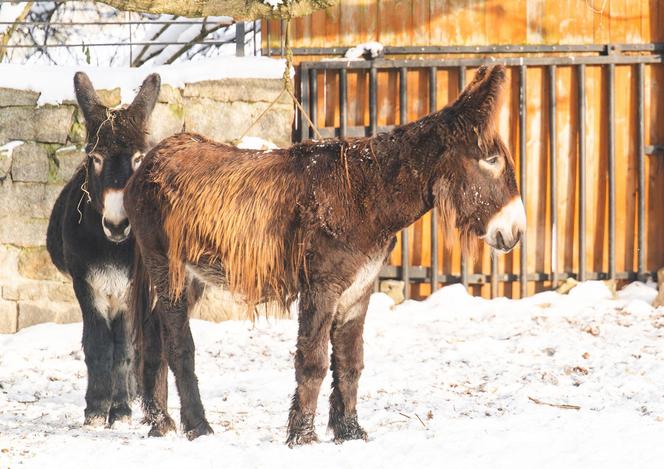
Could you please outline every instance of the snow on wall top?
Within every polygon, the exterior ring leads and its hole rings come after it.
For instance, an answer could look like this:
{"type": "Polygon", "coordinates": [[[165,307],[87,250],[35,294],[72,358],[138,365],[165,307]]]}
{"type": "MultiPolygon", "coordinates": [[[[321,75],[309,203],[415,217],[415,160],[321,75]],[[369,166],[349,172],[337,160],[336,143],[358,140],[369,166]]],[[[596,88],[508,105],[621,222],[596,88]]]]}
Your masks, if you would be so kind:
{"type": "Polygon", "coordinates": [[[33,91],[41,93],[37,105],[52,104],[59,104],[67,100],[75,100],[73,81],[74,74],[79,70],[87,73],[96,89],[108,89],[121,88],[122,103],[130,103],[144,78],[151,73],[159,73],[163,84],[180,87],[187,83],[228,78],[253,78],[282,79],[286,60],[263,57],[225,57],[201,62],[140,68],[114,67],[69,66],[65,67],[30,65],[0,64],[0,88],[8,88],[33,91]]]}

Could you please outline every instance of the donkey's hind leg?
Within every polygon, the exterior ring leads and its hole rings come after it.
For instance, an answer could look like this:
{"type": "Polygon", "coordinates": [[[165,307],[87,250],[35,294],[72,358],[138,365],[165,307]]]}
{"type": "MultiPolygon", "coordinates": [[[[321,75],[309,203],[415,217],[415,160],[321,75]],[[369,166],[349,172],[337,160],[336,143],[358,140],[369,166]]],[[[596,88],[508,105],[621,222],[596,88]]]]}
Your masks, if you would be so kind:
{"type": "Polygon", "coordinates": [[[113,362],[112,373],[113,387],[112,404],[109,412],[108,423],[111,427],[116,421],[125,422],[131,421],[131,408],[130,404],[133,393],[134,383],[132,369],[132,357],[133,353],[131,349],[130,343],[127,339],[126,319],[124,313],[115,318],[111,324],[111,330],[113,337],[113,362]]]}
{"type": "Polygon", "coordinates": [[[168,388],[167,384],[168,370],[166,358],[163,349],[163,334],[159,311],[155,310],[148,317],[143,330],[144,339],[143,344],[143,363],[142,384],[143,390],[142,403],[144,411],[144,422],[152,426],[148,436],[159,437],[176,430],[175,423],[168,413],[167,408],[168,388]]]}
{"type": "Polygon", "coordinates": [[[161,313],[161,317],[164,323],[165,340],[168,363],[175,376],[176,384],[181,403],[181,424],[185,433],[190,440],[213,432],[205,417],[205,413],[200,396],[197,378],[195,372],[195,348],[189,324],[187,305],[187,299],[183,296],[174,301],[160,295],[156,304],[161,313]]]}
{"type": "Polygon", "coordinates": [[[328,345],[334,306],[337,300],[338,296],[329,291],[315,291],[313,287],[301,293],[298,319],[299,323],[297,346],[295,357],[295,370],[297,386],[293,398],[289,415],[286,445],[291,446],[313,443],[318,441],[314,424],[318,395],[329,364],[328,351],[328,345]]]}
{"type": "Polygon", "coordinates": [[[369,293],[355,304],[346,312],[341,312],[340,317],[352,318],[345,322],[335,322],[332,327],[331,340],[333,349],[331,366],[333,377],[330,399],[330,410],[328,427],[333,431],[335,443],[341,443],[348,440],[360,439],[367,440],[367,434],[358,423],[356,410],[358,383],[364,365],[363,360],[363,335],[364,323],[369,300],[369,293]]]}

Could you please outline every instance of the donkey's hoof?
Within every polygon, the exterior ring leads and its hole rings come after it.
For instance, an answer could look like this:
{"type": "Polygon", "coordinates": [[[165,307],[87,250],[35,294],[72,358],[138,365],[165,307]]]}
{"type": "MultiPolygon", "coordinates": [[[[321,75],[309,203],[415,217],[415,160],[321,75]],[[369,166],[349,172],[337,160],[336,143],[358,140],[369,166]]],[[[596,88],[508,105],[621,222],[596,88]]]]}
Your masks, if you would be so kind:
{"type": "Polygon", "coordinates": [[[296,446],[300,446],[305,445],[316,443],[319,441],[317,436],[315,432],[308,432],[306,433],[291,433],[288,437],[286,443],[288,447],[292,448],[296,446]]]}
{"type": "Polygon", "coordinates": [[[149,437],[162,437],[169,433],[176,431],[176,427],[175,423],[170,416],[164,415],[161,418],[153,422],[150,430],[148,434],[149,437]]]}
{"type": "Polygon", "coordinates": [[[122,424],[130,424],[131,420],[132,412],[130,407],[126,404],[123,404],[116,407],[112,407],[109,412],[108,423],[109,428],[113,427],[113,425],[117,423],[122,424]]]}
{"type": "Polygon", "coordinates": [[[214,433],[207,421],[203,421],[196,426],[192,429],[187,430],[185,433],[186,437],[191,441],[201,436],[210,435],[214,433]]]}
{"type": "Polygon", "coordinates": [[[344,417],[336,421],[331,425],[334,435],[334,444],[340,444],[346,441],[353,440],[361,440],[368,441],[368,436],[366,432],[359,424],[355,415],[350,417],[344,417]]]}
{"type": "Polygon", "coordinates": [[[336,434],[333,440],[335,444],[341,444],[346,441],[355,440],[361,440],[368,441],[368,436],[366,432],[359,426],[355,429],[346,431],[336,434]]]}
{"type": "Polygon", "coordinates": [[[87,427],[97,428],[105,426],[107,421],[106,415],[94,413],[86,414],[83,425],[87,427]]]}

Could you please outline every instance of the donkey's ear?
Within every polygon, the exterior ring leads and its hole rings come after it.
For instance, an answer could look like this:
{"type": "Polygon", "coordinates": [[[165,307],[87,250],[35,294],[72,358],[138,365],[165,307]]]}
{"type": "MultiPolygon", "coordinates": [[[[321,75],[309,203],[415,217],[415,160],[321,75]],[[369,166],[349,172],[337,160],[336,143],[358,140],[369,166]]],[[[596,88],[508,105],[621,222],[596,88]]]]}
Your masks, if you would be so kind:
{"type": "Polygon", "coordinates": [[[492,125],[495,119],[501,99],[503,89],[506,78],[506,68],[502,65],[496,65],[490,68],[488,67],[481,67],[478,71],[474,79],[464,90],[452,106],[465,117],[464,118],[475,127],[480,128],[492,125]]]}
{"type": "Polygon", "coordinates": [[[98,127],[106,116],[106,108],[101,102],[88,76],[83,72],[77,72],[74,77],[74,88],[78,104],[81,109],[88,128],[98,127]]]}
{"type": "Polygon", "coordinates": [[[132,103],[128,108],[128,112],[139,126],[145,127],[152,112],[156,104],[160,89],[161,80],[159,75],[155,73],[150,75],[145,79],[132,103]]]}

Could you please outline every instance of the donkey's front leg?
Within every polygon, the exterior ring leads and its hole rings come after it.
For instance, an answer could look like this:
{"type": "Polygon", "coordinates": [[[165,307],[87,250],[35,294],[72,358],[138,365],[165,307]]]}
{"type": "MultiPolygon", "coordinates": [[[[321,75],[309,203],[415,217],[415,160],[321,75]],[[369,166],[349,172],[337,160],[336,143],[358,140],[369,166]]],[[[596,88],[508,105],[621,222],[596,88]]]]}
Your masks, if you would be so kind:
{"type": "Polygon", "coordinates": [[[173,301],[169,298],[160,296],[157,303],[164,326],[166,351],[169,365],[175,376],[176,384],[181,403],[181,424],[188,439],[192,440],[200,436],[211,434],[214,432],[205,417],[205,413],[200,396],[197,378],[195,372],[195,348],[189,324],[186,298],[182,295],[179,299],[173,301]]]}
{"type": "Polygon", "coordinates": [[[364,365],[363,360],[363,329],[370,295],[368,293],[346,311],[339,311],[338,315],[339,319],[332,324],[331,340],[333,349],[331,369],[333,374],[332,391],[330,398],[330,410],[328,428],[332,429],[335,443],[341,443],[348,440],[360,439],[367,440],[367,434],[358,423],[356,409],[358,382],[364,365]]]}
{"type": "Polygon", "coordinates": [[[112,377],[113,385],[112,404],[109,413],[108,423],[110,427],[117,421],[128,423],[131,419],[131,410],[130,403],[134,394],[135,384],[133,379],[132,366],[133,351],[127,338],[126,319],[125,320],[126,313],[123,313],[114,319],[111,325],[111,329],[113,338],[113,356],[112,377]]]}
{"type": "Polygon", "coordinates": [[[301,294],[299,308],[299,327],[297,345],[295,356],[295,370],[297,386],[293,398],[289,415],[287,444],[290,446],[306,444],[318,441],[314,425],[314,419],[316,411],[317,400],[321,384],[326,374],[329,362],[328,355],[328,345],[335,304],[339,296],[327,291],[315,291],[311,287],[301,294]]]}
{"type": "Polygon", "coordinates": [[[112,393],[113,340],[111,331],[105,317],[97,310],[94,300],[94,295],[88,283],[82,278],[74,276],[73,281],[74,290],[82,310],[83,324],[83,336],[82,341],[88,378],[87,390],[85,396],[86,404],[84,425],[95,426],[102,426],[106,424],[107,419],[111,405],[112,393]]]}

